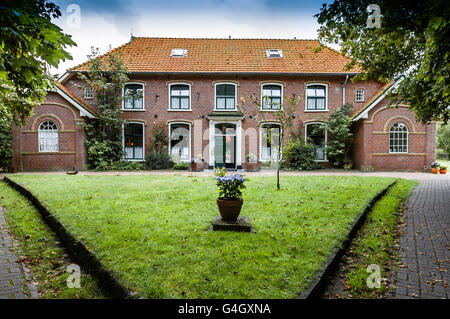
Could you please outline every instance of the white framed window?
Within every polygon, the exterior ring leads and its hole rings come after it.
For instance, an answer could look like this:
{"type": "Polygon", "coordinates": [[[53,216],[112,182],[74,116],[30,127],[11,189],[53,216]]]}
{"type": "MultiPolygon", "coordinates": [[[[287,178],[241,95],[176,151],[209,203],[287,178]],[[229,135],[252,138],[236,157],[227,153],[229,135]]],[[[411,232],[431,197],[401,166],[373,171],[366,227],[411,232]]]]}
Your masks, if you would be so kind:
{"type": "Polygon", "coordinates": [[[219,83],[215,84],[215,110],[236,110],[237,89],[237,85],[234,83],[229,83],[225,82],[223,83],[219,83]]]}
{"type": "Polygon", "coordinates": [[[270,83],[262,85],[261,90],[261,109],[264,110],[278,110],[282,108],[283,92],[283,86],[279,84],[271,84],[270,83]]]}
{"type": "Polygon", "coordinates": [[[191,124],[183,122],[173,122],[169,124],[169,154],[174,162],[189,162],[191,159],[191,124]]]}
{"type": "Polygon", "coordinates": [[[305,97],[306,105],[306,111],[328,111],[328,85],[320,83],[314,83],[306,85],[306,99],[305,97]]]}
{"type": "Polygon", "coordinates": [[[128,122],[123,125],[124,146],[125,160],[134,161],[143,161],[145,157],[144,158],[145,146],[145,128],[144,123],[136,122],[128,122]]]}
{"type": "Polygon", "coordinates": [[[171,57],[186,57],[187,55],[187,49],[177,48],[173,48],[171,51],[171,57]]]}
{"type": "Polygon", "coordinates": [[[409,134],[408,127],[403,123],[400,122],[393,124],[390,129],[389,136],[389,153],[408,153],[408,132],[409,134]]]}
{"type": "Polygon", "coordinates": [[[169,110],[175,110],[184,111],[191,110],[190,104],[191,100],[191,88],[190,84],[182,83],[173,83],[169,85],[169,110]]]}
{"type": "Polygon", "coordinates": [[[91,87],[85,87],[84,90],[84,98],[87,99],[92,99],[93,97],[93,88],[91,87]]]}
{"type": "Polygon", "coordinates": [[[363,102],[365,99],[365,91],[362,89],[357,89],[355,94],[355,98],[356,102],[363,102]]]}
{"type": "Polygon", "coordinates": [[[316,149],[316,161],[327,161],[326,152],[326,148],[327,134],[326,129],[320,128],[321,122],[316,122],[312,123],[305,123],[305,141],[306,141],[314,145],[316,149]]]}
{"type": "Polygon", "coordinates": [[[260,157],[261,161],[266,162],[271,162],[277,160],[278,153],[278,149],[281,144],[281,125],[277,123],[265,123],[260,126],[260,157]]]}
{"type": "Polygon", "coordinates": [[[265,51],[268,58],[282,58],[283,56],[282,50],[278,49],[269,49],[265,51]]]}
{"type": "Polygon", "coordinates": [[[123,93],[123,97],[122,110],[144,110],[144,84],[131,82],[124,85],[123,93]]]}
{"type": "Polygon", "coordinates": [[[56,124],[52,121],[46,120],[39,125],[38,133],[39,147],[39,152],[59,152],[59,145],[58,128],[56,124]]]}

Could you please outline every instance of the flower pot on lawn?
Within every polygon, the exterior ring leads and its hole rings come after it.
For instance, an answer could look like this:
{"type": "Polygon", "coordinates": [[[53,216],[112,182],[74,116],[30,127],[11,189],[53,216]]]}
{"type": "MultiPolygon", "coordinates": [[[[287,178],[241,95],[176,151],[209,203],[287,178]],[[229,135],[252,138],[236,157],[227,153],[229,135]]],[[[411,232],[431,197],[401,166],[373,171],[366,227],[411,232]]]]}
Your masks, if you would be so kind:
{"type": "Polygon", "coordinates": [[[431,172],[434,174],[438,174],[439,173],[439,169],[437,168],[431,168],[431,172]]]}
{"type": "Polygon", "coordinates": [[[251,172],[255,172],[259,171],[261,166],[260,163],[256,162],[247,162],[246,165],[246,171],[251,172]]]}
{"type": "Polygon", "coordinates": [[[442,174],[446,174],[447,170],[448,169],[444,168],[446,169],[440,168],[439,173],[442,174]]]}
{"type": "Polygon", "coordinates": [[[222,220],[227,221],[236,221],[240,213],[242,207],[243,201],[243,199],[230,200],[218,198],[217,203],[222,220]]]}

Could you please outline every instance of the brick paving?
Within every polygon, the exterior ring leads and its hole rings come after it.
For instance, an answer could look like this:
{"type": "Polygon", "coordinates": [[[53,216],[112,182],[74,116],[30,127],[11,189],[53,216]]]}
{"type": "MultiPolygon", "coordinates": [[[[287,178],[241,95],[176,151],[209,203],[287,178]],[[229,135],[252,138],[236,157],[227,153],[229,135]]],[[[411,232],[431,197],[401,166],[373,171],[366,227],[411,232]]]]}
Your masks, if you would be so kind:
{"type": "Polygon", "coordinates": [[[450,204],[450,179],[446,178],[439,180],[422,180],[416,188],[407,203],[407,209],[404,216],[405,223],[400,236],[400,267],[396,273],[397,280],[395,298],[422,298],[431,299],[449,298],[448,284],[450,280],[449,268],[450,262],[449,228],[450,204]]]}
{"type": "Polygon", "coordinates": [[[5,220],[3,208],[0,205],[0,299],[28,299],[29,297],[24,292],[24,285],[27,285],[33,297],[36,297],[36,289],[30,284],[22,264],[16,262],[17,258],[11,250],[13,243],[10,235],[6,230],[5,220]]]}

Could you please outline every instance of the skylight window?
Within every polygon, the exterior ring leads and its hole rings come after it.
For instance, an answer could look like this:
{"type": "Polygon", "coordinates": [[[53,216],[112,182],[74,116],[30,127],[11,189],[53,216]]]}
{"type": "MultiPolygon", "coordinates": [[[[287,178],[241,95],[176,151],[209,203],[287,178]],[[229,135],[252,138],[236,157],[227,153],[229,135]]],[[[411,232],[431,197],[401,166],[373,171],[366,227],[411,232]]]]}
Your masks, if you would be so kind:
{"type": "Polygon", "coordinates": [[[266,51],[267,57],[272,58],[279,58],[283,57],[282,50],[276,49],[270,49],[266,51]]]}
{"type": "Polygon", "coordinates": [[[171,55],[173,57],[185,57],[187,54],[187,50],[185,49],[178,48],[174,48],[173,50],[172,48],[171,55]]]}

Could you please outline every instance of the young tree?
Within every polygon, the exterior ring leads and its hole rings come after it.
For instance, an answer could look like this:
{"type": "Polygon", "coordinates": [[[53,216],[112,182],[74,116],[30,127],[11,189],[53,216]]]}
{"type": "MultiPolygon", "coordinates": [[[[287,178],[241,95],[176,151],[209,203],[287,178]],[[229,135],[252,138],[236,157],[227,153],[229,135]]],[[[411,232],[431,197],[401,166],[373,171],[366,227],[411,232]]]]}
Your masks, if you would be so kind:
{"type": "Polygon", "coordinates": [[[30,116],[34,107],[44,99],[48,90],[53,87],[53,79],[46,71],[46,65],[57,67],[60,61],[72,58],[65,50],[66,47],[76,45],[71,39],[70,35],[64,34],[60,28],[51,23],[51,18],[57,18],[62,15],[57,5],[45,0],[2,0],[0,8],[0,117],[12,120],[19,124],[23,124],[26,117],[30,116]]]}
{"type": "MultiPolygon", "coordinates": [[[[295,97],[285,97],[285,103],[279,105],[274,111],[268,112],[264,110],[255,95],[251,96],[254,115],[256,119],[261,118],[265,123],[269,117],[271,118],[280,125],[280,130],[279,141],[276,141],[277,151],[276,163],[277,171],[277,190],[280,190],[280,163],[283,146],[283,140],[287,130],[292,128],[293,119],[295,118],[295,112],[301,100],[301,96],[295,97]]],[[[273,145],[272,136],[270,130],[266,130],[266,138],[269,144],[273,145]]],[[[245,107],[246,101],[242,96],[241,99],[242,106],[237,106],[240,108],[245,107]]],[[[267,102],[267,96],[265,101],[267,102]]]]}
{"type": "Polygon", "coordinates": [[[93,88],[95,97],[95,105],[99,115],[96,119],[89,119],[84,125],[87,136],[86,144],[88,152],[88,161],[91,168],[102,169],[108,168],[108,166],[121,161],[123,156],[122,133],[122,127],[124,123],[120,116],[122,112],[120,107],[123,99],[131,98],[128,96],[122,97],[123,88],[128,79],[128,72],[124,64],[122,57],[116,52],[100,57],[99,50],[92,48],[92,52],[89,62],[89,68],[87,73],[78,72],[78,77],[93,88]]]}
{"type": "Polygon", "coordinates": [[[365,80],[370,79],[385,81],[405,75],[397,90],[397,94],[392,96],[392,104],[402,102],[408,104],[415,112],[418,119],[424,122],[442,120],[446,123],[450,117],[450,76],[449,72],[450,34],[450,26],[449,22],[450,8],[447,1],[441,0],[405,1],[397,0],[336,0],[329,4],[324,4],[320,11],[316,16],[321,26],[319,30],[319,38],[325,43],[334,43],[340,45],[342,52],[353,58],[349,66],[359,63],[364,71],[355,79],[365,80]],[[377,8],[371,3],[376,3],[380,10],[372,9],[368,13],[368,7],[377,8]],[[380,23],[378,27],[377,19],[380,23]]]}

